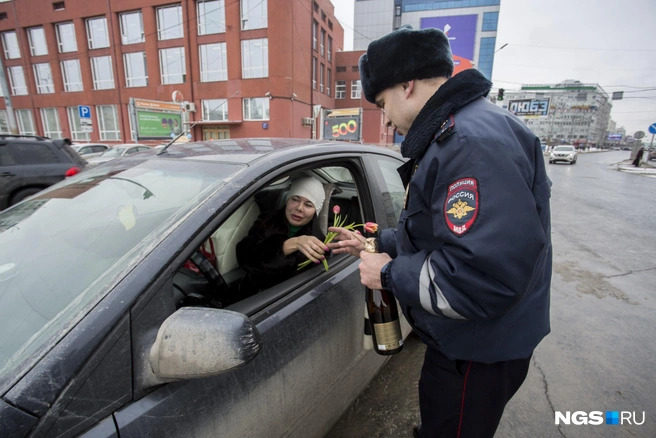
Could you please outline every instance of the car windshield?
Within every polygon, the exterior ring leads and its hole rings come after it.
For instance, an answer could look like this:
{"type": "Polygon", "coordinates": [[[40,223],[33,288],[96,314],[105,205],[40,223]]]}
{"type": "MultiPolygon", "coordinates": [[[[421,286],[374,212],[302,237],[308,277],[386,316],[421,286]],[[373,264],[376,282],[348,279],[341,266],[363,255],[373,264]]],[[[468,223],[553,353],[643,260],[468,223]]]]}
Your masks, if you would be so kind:
{"type": "Polygon", "coordinates": [[[111,149],[110,149],[103,153],[102,156],[105,157],[118,157],[123,155],[127,148],[125,147],[116,147],[111,149]]]}
{"type": "Polygon", "coordinates": [[[574,147],[572,146],[558,146],[554,148],[554,151],[561,152],[569,152],[574,151],[574,147]]]}
{"type": "Polygon", "coordinates": [[[167,235],[173,230],[184,216],[196,208],[244,167],[243,165],[179,160],[144,160],[139,158],[86,171],[46,190],[38,196],[0,213],[0,381],[10,378],[29,361],[44,353],[72,327],[119,281],[129,272],[167,235]]]}

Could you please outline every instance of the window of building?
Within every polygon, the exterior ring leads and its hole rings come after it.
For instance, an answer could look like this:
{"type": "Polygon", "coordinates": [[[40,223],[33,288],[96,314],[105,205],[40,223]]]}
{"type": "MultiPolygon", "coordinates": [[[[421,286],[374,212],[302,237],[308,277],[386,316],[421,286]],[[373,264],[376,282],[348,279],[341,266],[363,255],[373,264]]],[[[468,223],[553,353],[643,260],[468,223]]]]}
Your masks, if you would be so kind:
{"type": "Polygon", "coordinates": [[[246,79],[251,78],[268,77],[268,41],[267,37],[262,39],[242,40],[242,78],[246,79]]]}
{"type": "Polygon", "coordinates": [[[97,17],[86,20],[87,33],[89,49],[96,49],[109,47],[109,40],[106,17],[97,17]]]}
{"type": "Polygon", "coordinates": [[[176,47],[178,48],[159,49],[160,59],[161,83],[164,84],[178,84],[186,82],[186,67],[184,49],[183,47],[176,47]]]}
{"type": "Polygon", "coordinates": [[[214,43],[216,44],[199,45],[200,61],[201,82],[206,82],[223,81],[227,80],[227,60],[226,43],[214,43]]]}
{"type": "Polygon", "coordinates": [[[312,89],[316,89],[317,87],[317,59],[313,57],[312,66],[312,89]]]}
{"type": "Polygon", "coordinates": [[[355,66],[351,66],[351,72],[359,72],[359,66],[357,65],[353,65],[355,66]]]}
{"type": "Polygon", "coordinates": [[[148,78],[146,60],[146,52],[134,52],[132,53],[125,53],[124,56],[125,73],[126,81],[126,87],[143,87],[148,85],[148,78]]]}
{"type": "Polygon", "coordinates": [[[49,94],[55,92],[51,68],[49,63],[40,63],[38,64],[33,64],[33,67],[37,91],[38,94],[49,94]]]}
{"type": "Polygon", "coordinates": [[[315,12],[319,13],[319,6],[317,2],[315,1],[313,1],[313,7],[315,12]]]}
{"type": "Polygon", "coordinates": [[[94,90],[112,89],[115,87],[114,80],[111,56],[104,56],[100,57],[91,57],[91,63],[94,85],[94,90]]]}
{"type": "Polygon", "coordinates": [[[361,81],[359,80],[355,80],[351,82],[351,99],[360,99],[361,97],[361,81]]]}
{"type": "Polygon", "coordinates": [[[269,107],[270,99],[265,97],[266,98],[249,98],[243,99],[243,114],[244,120],[269,120],[269,107]]]}
{"type": "Polygon", "coordinates": [[[262,28],[266,28],[268,24],[267,17],[267,0],[241,0],[241,29],[246,30],[262,28]]]}
{"type": "Polygon", "coordinates": [[[482,31],[497,31],[497,27],[499,12],[486,12],[483,14],[482,31]]]}
{"type": "Polygon", "coordinates": [[[228,120],[228,99],[210,99],[208,100],[202,100],[202,120],[207,121],[224,121],[228,120]]]}
{"type": "Polygon", "coordinates": [[[71,60],[61,61],[61,66],[63,78],[65,92],[76,92],[83,91],[83,84],[81,76],[80,65],[78,59],[71,60]]]}
{"type": "Polygon", "coordinates": [[[117,110],[117,106],[113,105],[100,105],[96,106],[96,110],[100,135],[100,140],[121,140],[119,122],[117,110]]]}
{"type": "Polygon", "coordinates": [[[323,22],[326,22],[327,15],[326,14],[324,11],[321,11],[321,18],[323,22]]]}
{"type": "Polygon", "coordinates": [[[17,35],[15,31],[11,31],[2,33],[2,41],[5,55],[5,59],[16,59],[20,58],[20,49],[17,38],[17,35]]]}
{"type": "Polygon", "coordinates": [[[342,81],[336,81],[335,86],[335,99],[345,99],[346,91],[346,81],[340,80],[342,81]]]}
{"type": "Polygon", "coordinates": [[[326,53],[327,61],[330,62],[332,61],[331,53],[332,55],[332,45],[333,41],[331,36],[328,36],[327,55],[326,53]]]}
{"type": "Polygon", "coordinates": [[[319,75],[320,79],[319,86],[320,92],[324,93],[324,71],[325,67],[323,63],[321,63],[320,66],[319,75]]]}
{"type": "Polygon", "coordinates": [[[51,138],[56,139],[62,138],[62,135],[57,108],[43,108],[40,110],[44,131],[44,135],[51,138]]]}
{"type": "Polygon", "coordinates": [[[170,5],[172,6],[161,7],[157,8],[157,15],[158,37],[159,40],[166,40],[180,38],[184,36],[183,30],[182,7],[181,5],[170,5]]]}
{"type": "Polygon", "coordinates": [[[74,25],[71,21],[66,23],[59,23],[55,25],[59,53],[64,53],[73,52],[77,51],[77,45],[74,25]]]}
{"type": "Polygon", "coordinates": [[[55,11],[61,11],[65,10],[65,2],[63,1],[59,1],[61,2],[53,2],[52,4],[54,12],[55,11]]]}
{"type": "Polygon", "coordinates": [[[312,34],[312,46],[313,50],[317,51],[317,39],[318,23],[315,21],[313,21],[312,34]]]}
{"type": "Polygon", "coordinates": [[[321,27],[320,36],[320,53],[323,57],[324,56],[325,42],[325,38],[326,34],[324,29],[322,28],[321,27]]]}
{"type": "Polygon", "coordinates": [[[224,0],[199,0],[197,3],[198,31],[198,35],[204,35],[222,33],[226,31],[225,22],[225,4],[224,0]]]}
{"type": "Polygon", "coordinates": [[[11,133],[10,129],[9,129],[7,112],[4,110],[0,110],[0,133],[5,133],[7,134],[11,133]]]}
{"type": "Polygon", "coordinates": [[[333,24],[331,20],[328,20],[328,26],[330,30],[333,30],[333,24]]]}
{"type": "Polygon", "coordinates": [[[69,125],[71,133],[71,138],[76,141],[90,141],[90,133],[84,130],[83,129],[81,121],[79,115],[78,106],[72,107],[67,107],[67,113],[69,121],[69,125]]]}
{"type": "Polygon", "coordinates": [[[331,88],[330,86],[332,82],[331,77],[331,70],[329,67],[327,70],[327,82],[326,80],[327,91],[326,93],[330,98],[331,94],[331,88]]]}
{"type": "Polygon", "coordinates": [[[15,111],[17,123],[19,134],[24,135],[36,135],[36,131],[34,127],[34,121],[33,123],[32,113],[30,109],[17,109],[15,111]]]}
{"type": "Polygon", "coordinates": [[[12,66],[8,68],[11,91],[11,95],[27,95],[28,91],[23,69],[22,66],[12,66]]]}
{"type": "Polygon", "coordinates": [[[42,27],[36,27],[28,29],[28,37],[30,46],[31,56],[40,56],[48,54],[47,43],[44,28],[42,27]]]}
{"type": "Polygon", "coordinates": [[[145,41],[145,37],[143,25],[142,11],[135,11],[133,12],[119,14],[122,45],[125,45],[141,43],[145,41]]]}
{"type": "Polygon", "coordinates": [[[488,37],[486,38],[481,38],[480,42],[479,61],[478,69],[487,79],[491,79],[493,65],[494,49],[496,41],[496,37],[488,37]]]}

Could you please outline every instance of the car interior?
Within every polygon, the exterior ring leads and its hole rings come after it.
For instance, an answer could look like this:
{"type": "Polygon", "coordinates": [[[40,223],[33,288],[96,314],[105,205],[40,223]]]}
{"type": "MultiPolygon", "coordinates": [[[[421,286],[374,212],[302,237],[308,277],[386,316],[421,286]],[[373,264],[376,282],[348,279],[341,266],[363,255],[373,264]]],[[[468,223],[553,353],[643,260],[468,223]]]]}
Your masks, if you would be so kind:
{"type": "MultiPolygon", "coordinates": [[[[312,175],[322,181],[326,196],[324,204],[318,216],[320,228],[324,234],[334,222],[333,208],[338,204],[341,217],[348,217],[347,223],[362,223],[361,207],[353,176],[347,168],[339,166],[328,166],[295,173],[279,178],[265,186],[244,202],[229,216],[193,254],[176,273],[174,277],[175,299],[178,307],[197,306],[224,308],[240,300],[239,283],[245,273],[239,266],[236,254],[236,246],[246,236],[258,217],[262,212],[273,211],[281,208],[285,205],[287,192],[296,179],[312,175]]],[[[323,265],[318,265],[311,270],[323,270],[323,265]]],[[[333,254],[326,256],[329,264],[333,254]]]]}

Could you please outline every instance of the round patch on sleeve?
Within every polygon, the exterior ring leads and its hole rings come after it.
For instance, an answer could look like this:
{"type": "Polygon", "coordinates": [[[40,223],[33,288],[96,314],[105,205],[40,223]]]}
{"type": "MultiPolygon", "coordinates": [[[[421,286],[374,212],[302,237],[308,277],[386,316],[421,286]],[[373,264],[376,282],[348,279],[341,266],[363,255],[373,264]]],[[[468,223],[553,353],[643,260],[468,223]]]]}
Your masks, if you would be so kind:
{"type": "Polygon", "coordinates": [[[444,207],[444,215],[447,226],[452,233],[459,237],[463,235],[471,229],[477,217],[479,208],[479,198],[478,183],[475,178],[462,178],[450,184],[447,189],[447,194],[444,207]]]}

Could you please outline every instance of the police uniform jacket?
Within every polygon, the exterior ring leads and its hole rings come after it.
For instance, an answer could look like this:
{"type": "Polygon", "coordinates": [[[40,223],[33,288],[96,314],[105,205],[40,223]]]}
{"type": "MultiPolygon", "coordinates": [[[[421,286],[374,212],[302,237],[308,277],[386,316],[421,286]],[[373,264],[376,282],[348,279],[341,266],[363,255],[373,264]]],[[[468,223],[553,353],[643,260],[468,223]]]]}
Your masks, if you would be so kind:
{"type": "Polygon", "coordinates": [[[394,259],[383,273],[384,286],[392,290],[402,306],[406,318],[426,343],[438,349],[450,359],[469,360],[488,363],[529,357],[538,343],[550,331],[549,311],[552,252],[550,233],[550,181],[547,176],[539,140],[516,116],[485,99],[491,84],[476,70],[468,70],[449,79],[428,102],[415,120],[402,146],[402,153],[411,159],[399,170],[407,185],[406,201],[397,228],[382,231],[378,241],[380,251],[389,253],[394,259]]]}

